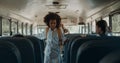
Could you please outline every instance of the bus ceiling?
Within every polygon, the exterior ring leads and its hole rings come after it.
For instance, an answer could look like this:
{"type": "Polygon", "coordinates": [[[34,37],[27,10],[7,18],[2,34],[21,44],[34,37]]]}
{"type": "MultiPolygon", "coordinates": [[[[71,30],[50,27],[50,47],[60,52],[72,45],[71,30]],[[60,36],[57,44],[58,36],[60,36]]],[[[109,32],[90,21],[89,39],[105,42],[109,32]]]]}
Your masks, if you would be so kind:
{"type": "Polygon", "coordinates": [[[4,17],[8,17],[12,18],[17,19],[20,21],[24,21],[29,22],[34,24],[35,23],[39,23],[43,24],[43,19],[45,15],[49,12],[57,12],[62,18],[63,22],[66,21],[70,21],[65,23],[71,23],[72,21],[76,22],[73,20],[78,20],[77,22],[75,23],[79,23],[79,22],[78,18],[79,20],[79,17],[82,17],[84,20],[86,17],[87,13],[93,10],[102,6],[102,7],[114,1],[117,1],[115,0],[0,0],[0,15],[4,17]]]}

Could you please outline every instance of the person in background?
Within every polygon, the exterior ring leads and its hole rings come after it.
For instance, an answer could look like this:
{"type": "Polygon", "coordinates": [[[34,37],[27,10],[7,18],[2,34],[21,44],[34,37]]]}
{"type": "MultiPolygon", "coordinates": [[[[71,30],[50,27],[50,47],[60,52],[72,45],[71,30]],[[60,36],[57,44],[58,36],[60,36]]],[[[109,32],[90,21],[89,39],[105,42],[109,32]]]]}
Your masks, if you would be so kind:
{"type": "Polygon", "coordinates": [[[107,24],[105,20],[98,20],[100,21],[96,22],[96,33],[100,35],[101,36],[106,36],[107,26],[107,24]]]}
{"type": "Polygon", "coordinates": [[[67,39],[65,39],[63,34],[60,28],[61,18],[58,14],[54,13],[50,13],[48,14],[44,17],[44,21],[47,26],[45,33],[46,31],[46,45],[44,53],[45,53],[44,59],[44,63],[60,63],[61,59],[60,58],[60,46],[62,45],[62,41],[63,42],[67,39]]]}

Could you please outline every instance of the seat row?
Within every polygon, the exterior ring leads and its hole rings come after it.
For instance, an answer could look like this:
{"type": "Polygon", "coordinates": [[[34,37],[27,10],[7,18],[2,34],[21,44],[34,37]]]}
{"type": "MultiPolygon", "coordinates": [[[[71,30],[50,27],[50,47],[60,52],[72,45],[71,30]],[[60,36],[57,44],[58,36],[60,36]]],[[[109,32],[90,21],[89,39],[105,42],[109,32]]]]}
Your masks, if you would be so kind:
{"type": "Polygon", "coordinates": [[[0,40],[0,63],[43,63],[44,57],[44,52],[43,54],[44,49],[44,45],[43,41],[33,36],[27,36],[23,37],[1,37],[0,40]]]}
{"type": "Polygon", "coordinates": [[[108,36],[103,37],[99,37],[94,35],[88,35],[84,36],[84,37],[79,34],[74,35],[70,34],[72,35],[66,35],[69,39],[69,41],[65,44],[64,49],[64,63],[98,63],[108,54],[114,51],[119,50],[120,50],[120,37],[108,36]]]}

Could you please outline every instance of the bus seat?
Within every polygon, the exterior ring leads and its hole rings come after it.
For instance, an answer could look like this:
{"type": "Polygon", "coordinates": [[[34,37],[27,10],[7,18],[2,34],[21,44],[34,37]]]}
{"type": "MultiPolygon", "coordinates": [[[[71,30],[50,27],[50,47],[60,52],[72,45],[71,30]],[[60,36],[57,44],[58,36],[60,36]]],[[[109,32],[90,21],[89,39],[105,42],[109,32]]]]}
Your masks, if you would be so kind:
{"type": "Polygon", "coordinates": [[[21,57],[20,52],[16,46],[14,44],[7,41],[1,41],[0,39],[0,63],[21,63],[21,57]]]}
{"type": "Polygon", "coordinates": [[[3,37],[3,38],[0,39],[0,40],[9,41],[12,43],[14,43],[20,51],[22,60],[22,63],[36,63],[35,60],[34,54],[34,50],[32,42],[30,40],[23,38],[14,37],[8,38],[3,37]]]}
{"type": "Polygon", "coordinates": [[[98,63],[104,56],[112,51],[116,50],[120,50],[120,38],[118,37],[109,37],[108,39],[102,40],[93,40],[86,42],[80,46],[78,52],[77,51],[77,56],[76,63],[98,63]]]}
{"type": "MultiPolygon", "coordinates": [[[[82,37],[81,35],[76,35],[72,38],[72,40],[68,43],[68,49],[67,49],[68,51],[67,51],[67,63],[71,63],[72,62],[72,59],[74,61],[73,59],[75,59],[75,58],[73,58],[72,56],[75,56],[77,52],[74,55],[70,53],[72,53],[71,49],[73,48],[75,50],[77,51],[77,50],[81,44],[86,41],[96,38],[97,36],[96,35],[85,35],[85,37],[82,37]],[[79,44],[75,45],[75,48],[72,47],[72,44],[76,42],[75,40],[80,39],[79,43],[80,42],[79,44]],[[72,56],[71,55],[72,55],[72,56]]],[[[83,35],[84,36],[84,35],[83,35]]],[[[74,63],[74,62],[73,62],[74,63]]]]}
{"type": "Polygon", "coordinates": [[[85,42],[90,40],[91,39],[87,39],[77,38],[79,39],[75,39],[73,43],[71,44],[70,51],[70,63],[75,63],[76,59],[76,55],[78,54],[76,54],[79,47],[81,45],[85,42]]]}
{"type": "MultiPolygon", "coordinates": [[[[101,39],[105,40],[101,37],[102,38],[95,36],[89,36],[91,35],[88,36],[84,38],[85,37],[81,38],[83,37],[75,39],[74,42],[72,42],[70,49],[70,61],[69,59],[70,63],[75,63],[76,59],[77,52],[80,46],[87,41],[94,40],[103,40],[101,39]]],[[[106,39],[107,39],[107,38],[106,37],[106,39]]]]}
{"type": "Polygon", "coordinates": [[[44,63],[44,45],[43,41],[33,36],[24,36],[28,39],[31,40],[32,44],[33,42],[35,54],[36,59],[36,63],[44,63]]]}
{"type": "Polygon", "coordinates": [[[116,50],[118,51],[114,51],[108,54],[103,58],[102,59],[99,63],[120,63],[120,50],[116,50]]]}
{"type": "Polygon", "coordinates": [[[69,52],[71,44],[75,39],[80,38],[80,35],[74,35],[70,37],[69,38],[69,42],[66,43],[64,47],[64,59],[66,63],[70,63],[69,60],[70,50],[69,52]]]}

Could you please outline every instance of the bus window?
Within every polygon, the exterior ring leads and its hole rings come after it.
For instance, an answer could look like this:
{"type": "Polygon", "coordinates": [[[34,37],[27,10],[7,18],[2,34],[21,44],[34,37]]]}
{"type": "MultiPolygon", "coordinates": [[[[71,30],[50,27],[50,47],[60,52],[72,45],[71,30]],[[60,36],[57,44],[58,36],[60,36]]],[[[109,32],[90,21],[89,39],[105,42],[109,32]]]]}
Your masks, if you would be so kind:
{"type": "Polygon", "coordinates": [[[26,26],[23,22],[23,35],[26,35],[26,26]]]}
{"type": "Polygon", "coordinates": [[[116,14],[112,16],[112,32],[120,32],[120,26],[119,28],[120,24],[120,14],[116,14]]]}
{"type": "Polygon", "coordinates": [[[38,24],[37,29],[37,33],[40,34],[44,32],[46,28],[46,26],[39,26],[38,24]]]}
{"type": "Polygon", "coordinates": [[[102,19],[105,20],[107,22],[107,26],[109,26],[109,17],[108,16],[102,19]]]}
{"type": "Polygon", "coordinates": [[[22,23],[20,21],[18,24],[18,33],[21,34],[22,34],[22,23]]]}
{"type": "Polygon", "coordinates": [[[92,21],[92,33],[96,33],[96,22],[94,21],[92,21]]]}
{"type": "Polygon", "coordinates": [[[30,25],[28,23],[27,28],[27,35],[30,35],[30,25]]]}
{"type": "Polygon", "coordinates": [[[17,22],[14,21],[13,20],[11,26],[12,26],[11,30],[12,28],[12,35],[17,34],[17,22]]]}
{"type": "Polygon", "coordinates": [[[65,28],[67,28],[70,33],[80,33],[79,30],[79,25],[74,25],[76,26],[65,26],[65,28]]]}
{"type": "Polygon", "coordinates": [[[3,17],[2,22],[2,36],[9,36],[10,34],[10,23],[8,19],[4,19],[3,17]]]}

